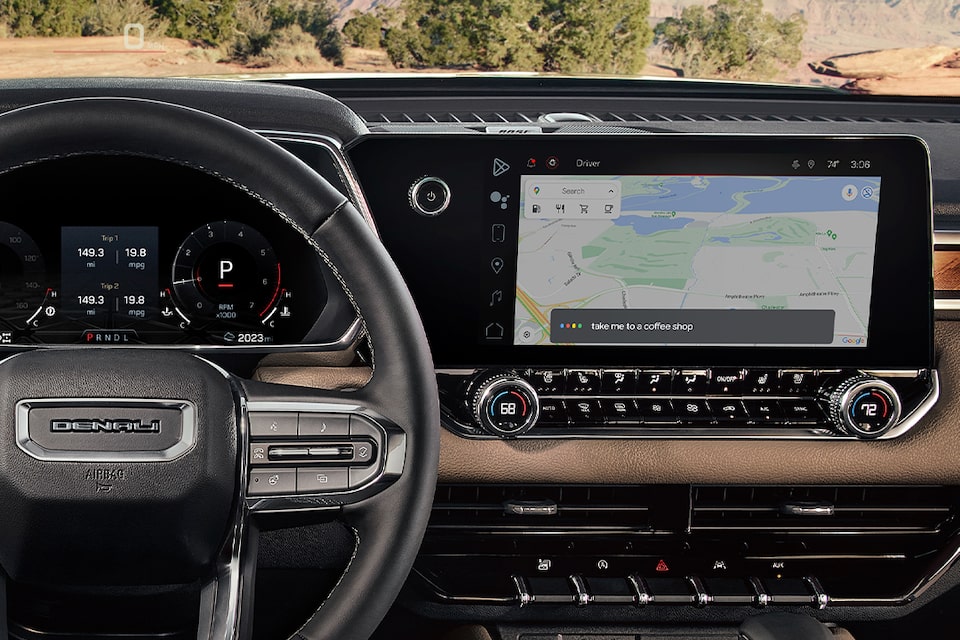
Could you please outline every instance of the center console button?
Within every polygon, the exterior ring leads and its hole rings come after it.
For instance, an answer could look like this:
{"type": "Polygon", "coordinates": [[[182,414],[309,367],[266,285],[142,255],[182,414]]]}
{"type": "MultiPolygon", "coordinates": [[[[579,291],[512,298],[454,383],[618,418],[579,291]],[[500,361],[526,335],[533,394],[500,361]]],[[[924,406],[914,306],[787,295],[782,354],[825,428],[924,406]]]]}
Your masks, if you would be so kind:
{"type": "Polygon", "coordinates": [[[784,413],[784,417],[787,422],[791,424],[817,424],[823,420],[823,415],[816,401],[809,399],[804,399],[781,399],[781,406],[784,413]]]}
{"type": "Polygon", "coordinates": [[[613,399],[607,398],[600,401],[602,412],[606,422],[609,424],[636,424],[640,422],[640,417],[636,406],[633,400],[628,398],[618,399],[613,399]]]}
{"type": "Polygon", "coordinates": [[[746,371],[744,379],[743,390],[743,395],[766,395],[775,393],[778,388],[778,379],[776,370],[766,369],[754,369],[746,371]]]}
{"type": "Polygon", "coordinates": [[[669,395],[671,389],[672,379],[672,370],[645,370],[638,373],[637,388],[637,394],[643,396],[669,395]]]}
{"type": "Polygon", "coordinates": [[[540,412],[537,424],[544,426],[554,426],[567,425],[568,421],[567,413],[564,401],[552,399],[540,399],[540,412]]]}
{"type": "Polygon", "coordinates": [[[628,581],[624,578],[597,578],[585,577],[584,582],[588,592],[592,597],[593,602],[599,604],[632,604],[635,599],[634,593],[628,581]]]}
{"type": "Polygon", "coordinates": [[[743,370],[726,368],[718,368],[710,371],[707,388],[707,393],[713,395],[739,395],[742,393],[743,381],[743,370]]]}
{"type": "Polygon", "coordinates": [[[564,393],[565,381],[565,375],[563,370],[533,370],[528,377],[530,383],[539,395],[555,395],[564,393]]]}
{"type": "Polygon", "coordinates": [[[674,407],[680,422],[684,424],[693,425],[705,425],[714,422],[713,416],[709,406],[705,400],[676,398],[674,402],[674,407]]]}
{"type": "Polygon", "coordinates": [[[729,398],[725,399],[721,398],[717,398],[708,400],[708,403],[712,413],[720,423],[746,423],[748,419],[747,413],[742,402],[738,399],[729,398]]]}
{"type": "Polygon", "coordinates": [[[632,395],[636,392],[637,378],[635,370],[604,370],[602,374],[601,383],[601,393],[615,395],[632,395]]]}
{"type": "Polygon", "coordinates": [[[672,391],[674,395],[705,395],[707,391],[707,372],[702,370],[694,371],[681,371],[673,378],[672,391]]]}
{"type": "Polygon", "coordinates": [[[603,417],[599,401],[590,399],[585,399],[581,400],[570,400],[566,402],[568,412],[574,424],[587,426],[603,423],[603,417]]]}
{"type": "Polygon", "coordinates": [[[636,402],[639,414],[645,424],[677,424],[677,416],[669,399],[638,399],[636,402]]]}
{"type": "Polygon", "coordinates": [[[795,396],[813,395],[817,391],[818,383],[817,377],[813,371],[807,370],[785,370],[781,372],[779,383],[779,391],[782,395],[795,396]]]}
{"type": "Polygon", "coordinates": [[[600,373],[596,370],[575,370],[567,372],[566,387],[566,393],[571,394],[597,394],[600,390],[600,373]]]}
{"type": "Polygon", "coordinates": [[[772,604],[791,605],[810,605],[814,603],[814,595],[806,581],[798,578],[784,578],[780,579],[764,579],[763,584],[772,604]]]}
{"type": "Polygon", "coordinates": [[[574,603],[574,594],[570,584],[566,578],[540,577],[531,577],[526,580],[535,604],[568,603],[574,603]]]}
{"type": "Polygon", "coordinates": [[[689,583],[684,578],[645,578],[645,582],[648,589],[653,598],[653,604],[692,604],[695,600],[695,596],[689,583]]]}
{"type": "Polygon", "coordinates": [[[748,415],[751,421],[758,425],[773,425],[782,424],[783,420],[783,414],[778,400],[746,400],[744,403],[748,415]]]}
{"type": "Polygon", "coordinates": [[[713,603],[718,604],[734,604],[749,605],[753,603],[756,597],[754,591],[746,580],[735,578],[703,578],[703,584],[713,603]]]}

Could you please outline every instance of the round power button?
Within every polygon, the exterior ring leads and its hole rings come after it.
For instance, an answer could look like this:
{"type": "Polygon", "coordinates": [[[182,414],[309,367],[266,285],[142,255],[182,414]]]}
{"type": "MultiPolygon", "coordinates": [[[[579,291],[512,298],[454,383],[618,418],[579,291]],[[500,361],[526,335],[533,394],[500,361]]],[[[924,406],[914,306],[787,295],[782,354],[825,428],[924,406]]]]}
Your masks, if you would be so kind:
{"type": "Polygon", "coordinates": [[[409,191],[409,199],[411,207],[419,214],[432,217],[440,214],[447,209],[451,200],[451,192],[449,186],[441,178],[426,176],[413,183],[409,191]]]}

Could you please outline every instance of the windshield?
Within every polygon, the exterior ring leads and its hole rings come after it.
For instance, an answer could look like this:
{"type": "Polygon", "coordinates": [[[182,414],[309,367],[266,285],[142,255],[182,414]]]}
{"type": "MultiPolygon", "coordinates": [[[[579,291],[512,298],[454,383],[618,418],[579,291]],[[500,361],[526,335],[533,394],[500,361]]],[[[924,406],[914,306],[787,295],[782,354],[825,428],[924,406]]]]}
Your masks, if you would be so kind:
{"type": "Polygon", "coordinates": [[[101,76],[188,76],[309,73],[529,72],[572,76],[659,77],[754,81],[835,87],[854,93],[960,96],[960,6],[952,0],[479,0],[219,0],[0,0],[0,77],[101,76]]]}

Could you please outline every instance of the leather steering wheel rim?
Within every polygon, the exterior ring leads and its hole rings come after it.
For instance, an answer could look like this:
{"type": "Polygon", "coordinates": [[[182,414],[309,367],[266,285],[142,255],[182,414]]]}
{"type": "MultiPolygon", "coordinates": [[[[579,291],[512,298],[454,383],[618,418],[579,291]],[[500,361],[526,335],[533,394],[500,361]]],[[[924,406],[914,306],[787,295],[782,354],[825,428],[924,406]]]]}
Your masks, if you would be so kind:
{"type": "Polygon", "coordinates": [[[403,429],[406,438],[402,475],[388,487],[357,504],[343,507],[339,517],[356,533],[357,545],[354,555],[336,587],[295,636],[304,640],[362,640],[373,632],[399,592],[416,557],[433,503],[439,453],[439,405],[432,361],[422,324],[406,285],[380,241],[351,203],[302,161],[268,140],[233,122],[197,110],[163,102],[126,98],[78,98],[29,106],[0,115],[0,173],[59,158],[111,155],[148,157],[187,166],[217,177],[248,193],[298,231],[336,275],[361,318],[372,345],[374,372],[368,385],[354,393],[337,395],[327,392],[287,391],[300,397],[361,401],[403,429]]]}

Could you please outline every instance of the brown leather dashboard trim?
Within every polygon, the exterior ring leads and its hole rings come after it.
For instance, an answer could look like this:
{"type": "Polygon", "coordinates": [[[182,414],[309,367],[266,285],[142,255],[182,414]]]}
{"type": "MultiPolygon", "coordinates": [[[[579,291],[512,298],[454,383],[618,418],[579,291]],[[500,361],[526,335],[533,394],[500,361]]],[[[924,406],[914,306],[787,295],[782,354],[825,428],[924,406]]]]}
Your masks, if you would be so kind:
{"type": "Polygon", "coordinates": [[[502,441],[464,439],[442,430],[439,480],[443,482],[606,483],[641,484],[668,483],[726,483],[821,484],[825,483],[960,484],[960,322],[937,321],[935,331],[941,386],[941,399],[924,420],[901,438],[883,441],[618,440],[536,440],[502,441]]]}
{"type": "MultiPolygon", "coordinates": [[[[736,483],[825,484],[829,483],[960,484],[960,320],[938,320],[934,326],[942,397],[922,422],[898,439],[886,441],[656,440],[468,440],[441,429],[440,482],[609,483],[638,484],[675,483],[736,483]]],[[[300,362],[275,360],[264,363],[254,377],[267,382],[332,389],[362,386],[369,379],[369,368],[331,366],[329,362],[300,362]]]]}

